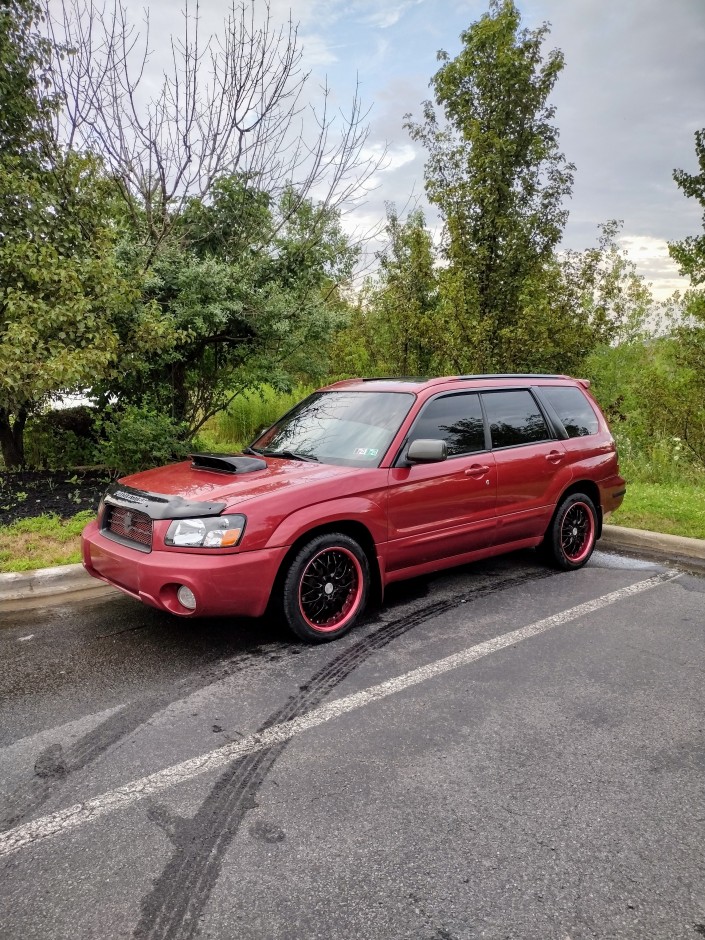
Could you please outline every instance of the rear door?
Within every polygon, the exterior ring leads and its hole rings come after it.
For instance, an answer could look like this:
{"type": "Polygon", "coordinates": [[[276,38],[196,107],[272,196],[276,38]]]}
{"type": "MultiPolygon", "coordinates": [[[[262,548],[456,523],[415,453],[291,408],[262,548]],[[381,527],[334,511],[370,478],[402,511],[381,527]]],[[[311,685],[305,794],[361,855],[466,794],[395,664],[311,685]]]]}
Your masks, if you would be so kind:
{"type": "Polygon", "coordinates": [[[387,568],[389,572],[471,552],[489,544],[495,516],[496,486],[495,463],[486,434],[479,394],[471,391],[440,395],[426,403],[411,428],[398,464],[389,470],[387,568]],[[432,464],[404,465],[404,455],[410,443],[418,439],[441,439],[446,441],[449,455],[447,460],[432,464]]]}
{"type": "Polygon", "coordinates": [[[495,545],[543,536],[550,521],[558,495],[571,475],[563,443],[552,428],[531,391],[527,389],[504,389],[482,392],[482,399],[489,426],[497,477],[497,524],[494,534],[495,545]]]}

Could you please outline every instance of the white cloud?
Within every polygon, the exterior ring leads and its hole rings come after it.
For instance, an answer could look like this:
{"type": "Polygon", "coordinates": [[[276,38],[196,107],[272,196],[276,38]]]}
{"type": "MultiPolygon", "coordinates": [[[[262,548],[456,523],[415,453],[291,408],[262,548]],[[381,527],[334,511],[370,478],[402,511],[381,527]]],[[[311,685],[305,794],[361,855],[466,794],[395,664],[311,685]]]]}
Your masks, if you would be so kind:
{"type": "Polygon", "coordinates": [[[299,34],[299,43],[303,53],[303,59],[304,63],[307,68],[316,68],[322,66],[329,66],[337,62],[338,58],[332,47],[322,35],[313,33],[303,35],[299,34]]]}
{"type": "Polygon", "coordinates": [[[382,165],[378,171],[380,173],[392,172],[402,167],[416,159],[416,152],[411,144],[394,145],[387,147],[381,142],[375,142],[365,148],[362,157],[366,159],[379,160],[384,158],[382,165]]]}
{"type": "MultiPolygon", "coordinates": [[[[700,209],[677,189],[671,177],[675,166],[696,172],[693,132],[703,125],[705,2],[697,0],[516,0],[525,26],[532,30],[547,19],[552,25],[545,49],[561,48],[566,63],[553,95],[563,151],[578,167],[563,246],[581,250],[594,243],[598,225],[611,218],[624,219],[624,245],[659,297],[685,285],[667,254],[665,239],[679,239],[702,230],[700,209]]],[[[305,69],[313,69],[308,95],[315,100],[328,73],[331,105],[344,110],[359,78],[363,107],[371,106],[369,153],[380,154],[388,141],[389,163],[375,178],[376,189],[358,210],[363,228],[375,217],[383,221],[386,202],[394,202],[401,213],[410,200],[420,199],[431,225],[437,224],[436,213],[423,202],[423,147],[412,142],[402,126],[406,111],[420,117],[422,100],[431,97],[428,81],[437,69],[436,50],[444,47],[452,57],[460,50],[459,34],[488,10],[484,0],[269,0],[275,23],[299,22],[305,69]]],[[[180,16],[168,0],[147,0],[152,11],[153,67],[169,56],[165,36],[182,25],[180,16]]],[[[205,32],[222,30],[223,5],[201,6],[205,32]]],[[[140,21],[143,0],[126,0],[140,21]]],[[[258,17],[266,4],[254,0],[258,17]]]]}
{"type": "Polygon", "coordinates": [[[374,13],[365,18],[366,24],[376,28],[386,29],[396,25],[406,11],[412,4],[408,3],[402,3],[393,7],[385,9],[383,8],[379,9],[374,13]]]}
{"type": "Polygon", "coordinates": [[[664,300],[676,290],[684,291],[689,285],[687,280],[679,276],[677,266],[669,256],[667,242],[663,239],[651,236],[635,235],[623,235],[618,240],[619,245],[623,248],[629,258],[636,266],[638,271],[652,286],[652,290],[655,300],[659,301],[664,300]]]}

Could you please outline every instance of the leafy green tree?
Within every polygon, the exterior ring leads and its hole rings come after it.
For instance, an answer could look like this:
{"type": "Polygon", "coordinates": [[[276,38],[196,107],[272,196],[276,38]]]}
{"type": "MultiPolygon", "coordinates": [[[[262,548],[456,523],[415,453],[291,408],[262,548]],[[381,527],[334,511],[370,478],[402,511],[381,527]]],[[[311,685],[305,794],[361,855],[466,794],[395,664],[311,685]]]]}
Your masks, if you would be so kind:
{"type": "Polygon", "coordinates": [[[380,274],[373,302],[376,310],[376,333],[389,373],[403,375],[425,375],[432,372],[437,358],[437,344],[440,338],[435,324],[438,305],[438,278],[436,270],[432,236],[426,228],[423,213],[418,210],[410,213],[405,222],[401,222],[393,208],[389,206],[387,214],[387,232],[389,239],[389,250],[380,258],[380,274]]]}
{"type": "Polygon", "coordinates": [[[695,132],[695,147],[700,173],[692,174],[677,168],[673,174],[673,179],[686,197],[696,199],[703,211],[703,233],[697,236],[688,236],[683,240],[669,243],[669,253],[678,265],[682,275],[689,277],[693,288],[705,285],[705,128],[695,132]]]}
{"type": "Polygon", "coordinates": [[[188,437],[244,390],[265,383],[285,387],[301,373],[321,379],[327,368],[325,347],[335,319],[340,285],[349,278],[356,256],[341,229],[338,211],[299,197],[291,188],[284,192],[276,203],[264,192],[250,187],[247,177],[234,176],[217,179],[207,198],[192,197],[178,214],[156,252],[148,239],[134,235],[125,247],[132,267],[146,266],[144,296],[172,326],[177,339],[173,346],[153,348],[142,372],[126,372],[118,383],[111,379],[104,389],[105,397],[114,392],[124,405],[143,405],[169,415],[188,437]]]}
{"type": "Polygon", "coordinates": [[[690,279],[690,287],[682,299],[681,323],[674,329],[673,357],[678,367],[678,394],[674,394],[674,383],[669,383],[662,395],[657,397],[654,403],[665,425],[668,421],[691,453],[705,467],[705,128],[695,132],[695,151],[699,169],[698,173],[690,173],[678,168],[673,173],[674,180],[685,196],[696,200],[703,212],[703,230],[701,234],[688,236],[682,240],[669,243],[669,253],[678,265],[680,273],[690,279]]]}
{"type": "Polygon", "coordinates": [[[436,105],[442,109],[447,123],[442,125],[432,102],[425,102],[423,123],[406,122],[412,138],[423,143],[428,152],[425,175],[429,201],[438,206],[445,224],[445,250],[449,266],[444,278],[444,322],[461,367],[488,370],[508,368],[506,342],[519,315],[526,286],[551,260],[568,216],[563,202],[571,192],[574,168],[559,150],[554,108],[547,102],[563,66],[563,54],[556,49],[544,57],[542,46],[549,30],[547,24],[533,31],[521,28],[521,16],[512,0],[491,0],[489,12],[462,33],[463,49],[453,60],[445,51],[438,54],[442,66],[432,79],[436,105]]]}
{"type": "Polygon", "coordinates": [[[340,374],[426,375],[434,371],[438,358],[438,344],[442,341],[437,322],[438,300],[438,281],[432,237],[425,225],[423,213],[417,209],[402,223],[392,205],[387,207],[387,249],[379,255],[379,269],[373,278],[368,279],[361,294],[359,304],[345,328],[336,336],[333,353],[333,370],[340,374]]]}
{"type": "Polygon", "coordinates": [[[53,393],[82,386],[107,370],[115,349],[114,337],[106,324],[117,306],[128,300],[129,291],[115,271],[110,259],[110,231],[103,219],[105,186],[94,160],[60,151],[52,134],[52,117],[58,103],[49,83],[51,46],[39,33],[41,10],[30,0],[9,0],[0,7],[0,362],[0,444],[5,465],[11,468],[24,463],[23,436],[27,417],[53,393]]]}
{"type": "MultiPolygon", "coordinates": [[[[687,320],[678,333],[681,344],[684,365],[691,370],[698,386],[692,390],[696,398],[701,404],[705,401],[705,128],[695,132],[695,147],[699,170],[698,174],[690,174],[682,170],[674,170],[674,179],[685,195],[696,200],[703,211],[703,232],[697,236],[688,236],[682,241],[669,243],[669,252],[679,266],[680,273],[690,278],[691,289],[684,296],[683,307],[687,320]]],[[[702,455],[705,464],[705,432],[703,432],[702,455]]],[[[701,416],[701,423],[705,426],[705,404],[701,416]]]]}
{"type": "Polygon", "coordinates": [[[119,381],[100,382],[95,391],[103,404],[117,396],[112,419],[118,422],[120,406],[137,421],[136,407],[167,414],[179,432],[190,436],[243,389],[267,382],[282,385],[326,370],[328,337],[344,303],[343,294],[355,254],[340,226],[340,212],[361,195],[380,161],[365,149],[367,132],[357,94],[348,113],[330,107],[327,88],[312,111],[299,106],[307,81],[294,22],[277,29],[267,3],[230,3],[219,35],[206,35],[199,6],[185,12],[182,35],[172,38],[173,57],[159,81],[144,68],[150,48],[148,29],[139,35],[119,0],[101,6],[70,0],[47,7],[49,32],[73,52],[55,63],[55,76],[63,104],[58,125],[63,138],[100,155],[121,196],[119,261],[141,284],[143,302],[157,309],[176,337],[175,345],[155,344],[142,370],[124,369],[119,381]]]}
{"type": "Polygon", "coordinates": [[[52,144],[51,119],[59,104],[57,96],[51,93],[50,69],[52,46],[39,30],[42,20],[41,6],[33,0],[4,0],[0,6],[0,150],[4,165],[38,168],[52,144]]]}

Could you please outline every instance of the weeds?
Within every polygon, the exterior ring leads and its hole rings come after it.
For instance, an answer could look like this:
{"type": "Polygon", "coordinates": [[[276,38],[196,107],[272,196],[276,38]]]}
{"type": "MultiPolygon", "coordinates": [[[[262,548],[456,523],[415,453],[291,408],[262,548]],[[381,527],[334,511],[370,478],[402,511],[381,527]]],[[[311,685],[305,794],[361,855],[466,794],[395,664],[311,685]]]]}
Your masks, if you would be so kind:
{"type": "Polygon", "coordinates": [[[67,520],[63,520],[54,515],[47,515],[21,520],[5,526],[0,526],[0,572],[23,571],[81,561],[79,535],[85,525],[94,518],[95,514],[89,511],[79,513],[67,520]]]}

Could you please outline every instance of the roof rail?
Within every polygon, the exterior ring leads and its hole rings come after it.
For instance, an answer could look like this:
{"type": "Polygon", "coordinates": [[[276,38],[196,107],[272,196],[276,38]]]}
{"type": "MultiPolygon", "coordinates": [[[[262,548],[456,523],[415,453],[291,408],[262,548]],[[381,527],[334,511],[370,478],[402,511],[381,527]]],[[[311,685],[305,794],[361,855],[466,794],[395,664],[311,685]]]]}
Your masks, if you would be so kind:
{"type": "Polygon", "coordinates": [[[526,373],[488,373],[484,374],[477,374],[461,375],[453,377],[455,380],[514,379],[512,378],[527,379],[535,378],[540,379],[570,379],[570,376],[562,374],[526,373]]]}
{"type": "Polygon", "coordinates": [[[379,377],[365,377],[361,380],[364,382],[374,382],[379,381],[409,383],[424,383],[428,381],[427,377],[415,376],[381,376],[379,377]]]}

